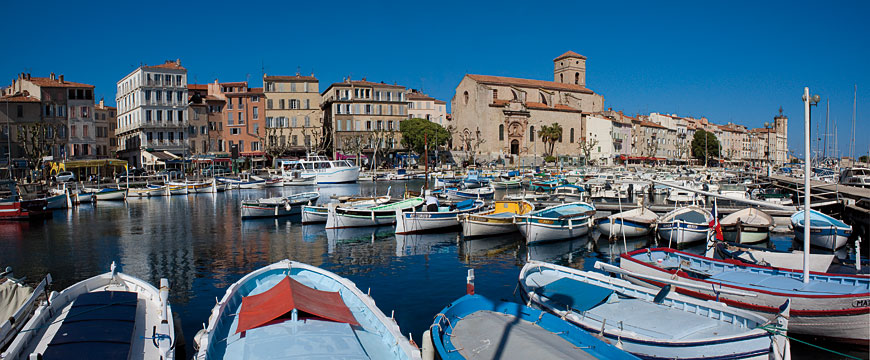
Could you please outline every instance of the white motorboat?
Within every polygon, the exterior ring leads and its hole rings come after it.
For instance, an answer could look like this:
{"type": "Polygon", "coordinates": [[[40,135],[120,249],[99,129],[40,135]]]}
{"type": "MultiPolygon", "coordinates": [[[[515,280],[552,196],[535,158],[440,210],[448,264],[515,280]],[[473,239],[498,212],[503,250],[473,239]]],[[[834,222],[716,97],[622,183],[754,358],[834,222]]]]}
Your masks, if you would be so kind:
{"type": "Polygon", "coordinates": [[[866,168],[859,168],[849,168],[842,171],[839,182],[840,184],[845,185],[861,187],[870,187],[870,169],[866,168]]]}
{"type": "Polygon", "coordinates": [[[654,212],[644,207],[638,207],[638,208],[614,214],[600,220],[598,224],[600,230],[607,238],[618,237],[634,237],[646,235],[650,232],[657,221],[659,217],[654,212]]]}
{"type": "Polygon", "coordinates": [[[772,228],[774,227],[774,221],[772,217],[763,211],[756,208],[745,208],[729,215],[723,218],[720,222],[723,234],[725,240],[743,244],[750,244],[762,242],[768,239],[772,228]]]}
{"type": "Polygon", "coordinates": [[[328,160],[325,156],[309,155],[304,159],[281,162],[282,170],[281,176],[285,179],[292,178],[292,173],[295,171],[299,172],[301,177],[306,177],[315,176],[316,183],[321,184],[348,183],[356,182],[359,178],[360,168],[347,160],[328,160]]]}
{"type": "Polygon", "coordinates": [[[3,360],[82,358],[85,353],[87,358],[100,359],[159,359],[170,360],[175,358],[173,347],[176,341],[173,316],[169,302],[169,281],[161,278],[159,290],[150,284],[137,278],[118,272],[113,262],[110,272],[78,282],[58,293],[53,291],[49,296],[49,301],[42,303],[2,355],[3,360]]]}

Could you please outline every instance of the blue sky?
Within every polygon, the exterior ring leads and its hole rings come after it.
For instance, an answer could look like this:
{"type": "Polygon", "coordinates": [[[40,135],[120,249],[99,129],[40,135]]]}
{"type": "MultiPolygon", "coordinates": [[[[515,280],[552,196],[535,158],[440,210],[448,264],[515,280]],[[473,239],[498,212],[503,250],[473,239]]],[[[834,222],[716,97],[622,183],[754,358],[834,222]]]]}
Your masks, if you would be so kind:
{"type": "MultiPolygon", "coordinates": [[[[193,81],[237,81],[249,78],[253,86],[261,86],[261,74],[288,75],[313,72],[320,80],[322,89],[346,76],[399,84],[424,91],[449,102],[463,74],[472,73],[552,80],[552,59],[569,49],[587,56],[587,86],[604,96],[606,105],[630,114],[658,112],[707,117],[715,123],[738,122],[755,128],[772,119],[780,105],[790,119],[789,146],[803,152],[803,110],[800,98],[805,85],[831,103],[831,121],[838,121],[840,149],[848,152],[854,85],[858,85],[857,153],[867,153],[870,137],[864,133],[870,124],[870,42],[869,1],[599,2],[500,2],[450,1],[430,2],[334,1],[311,4],[223,1],[197,2],[31,2],[13,1],[0,4],[5,29],[0,42],[7,51],[0,58],[0,84],[6,85],[21,71],[45,77],[51,71],[65,74],[67,80],[95,84],[97,95],[114,104],[114,83],[141,63],[154,64],[179,57],[193,81]]],[[[823,106],[813,114],[824,128],[823,106]]]]}

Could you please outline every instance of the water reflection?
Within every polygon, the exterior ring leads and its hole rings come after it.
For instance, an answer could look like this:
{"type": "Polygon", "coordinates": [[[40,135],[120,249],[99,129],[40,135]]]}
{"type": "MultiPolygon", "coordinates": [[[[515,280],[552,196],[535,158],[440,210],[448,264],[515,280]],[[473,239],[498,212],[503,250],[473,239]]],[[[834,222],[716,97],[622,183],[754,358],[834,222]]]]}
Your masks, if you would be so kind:
{"type": "Polygon", "coordinates": [[[463,262],[470,263],[477,259],[484,258],[504,253],[511,253],[515,256],[519,255],[520,243],[525,241],[519,233],[515,233],[502,236],[494,236],[478,238],[465,239],[461,239],[459,243],[458,255],[463,262]]]}
{"type": "Polygon", "coordinates": [[[565,240],[541,243],[526,246],[528,259],[554,263],[569,266],[575,263],[575,258],[581,257],[581,253],[587,250],[587,246],[590,240],[589,236],[565,240]]]}

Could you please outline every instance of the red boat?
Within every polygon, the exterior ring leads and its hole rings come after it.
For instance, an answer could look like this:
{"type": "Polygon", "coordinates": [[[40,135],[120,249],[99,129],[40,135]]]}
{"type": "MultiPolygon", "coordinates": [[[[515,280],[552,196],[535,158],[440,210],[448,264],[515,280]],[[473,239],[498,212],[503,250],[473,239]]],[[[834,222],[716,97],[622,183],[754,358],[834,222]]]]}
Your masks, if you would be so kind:
{"type": "Polygon", "coordinates": [[[14,182],[10,181],[2,181],[0,184],[0,220],[25,220],[45,217],[51,213],[47,209],[47,201],[43,199],[41,200],[22,200],[19,196],[14,182]]]}

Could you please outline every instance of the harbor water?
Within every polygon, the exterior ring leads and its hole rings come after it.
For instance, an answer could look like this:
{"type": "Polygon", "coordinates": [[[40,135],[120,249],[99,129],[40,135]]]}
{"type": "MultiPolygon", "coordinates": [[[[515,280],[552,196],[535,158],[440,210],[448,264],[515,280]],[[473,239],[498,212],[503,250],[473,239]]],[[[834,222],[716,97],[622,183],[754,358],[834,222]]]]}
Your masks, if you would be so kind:
{"type": "MultiPolygon", "coordinates": [[[[494,299],[520,301],[516,292],[519,270],[527,259],[541,260],[591,271],[596,260],[611,261],[622,252],[650,246],[652,238],[629,239],[612,244],[595,231],[586,237],[527,247],[519,234],[461,242],[456,231],[435,234],[395,236],[392,227],[326,230],[323,224],[301,225],[299,215],[278,219],[240,220],[239,208],[240,200],[283,195],[316,189],[321,192],[320,202],[328,202],[331,195],[384,194],[389,188],[393,196],[400,196],[406,190],[419,191],[423,181],[408,181],[274,188],[259,190],[234,190],[221,193],[136,199],[79,206],[73,209],[55,211],[52,218],[36,222],[0,222],[0,265],[13,267],[15,275],[34,282],[50,272],[54,280],[52,290],[59,291],[76,282],[109,270],[109,266],[114,260],[124,272],[155,284],[162,278],[169,278],[171,304],[186,337],[186,359],[193,354],[193,336],[207,322],[212,308],[228,286],[250,271],[285,258],[321,267],[348,278],[364,291],[368,290],[384,313],[394,315],[402,331],[420,344],[422,334],[442,308],[465,293],[467,268],[475,268],[476,292],[494,299]]],[[[831,358],[832,354],[792,341],[794,359],[831,358]]],[[[861,358],[869,357],[866,349],[805,339],[811,342],[861,358]]],[[[771,239],[778,249],[792,247],[792,235],[778,234],[771,239]]]]}

